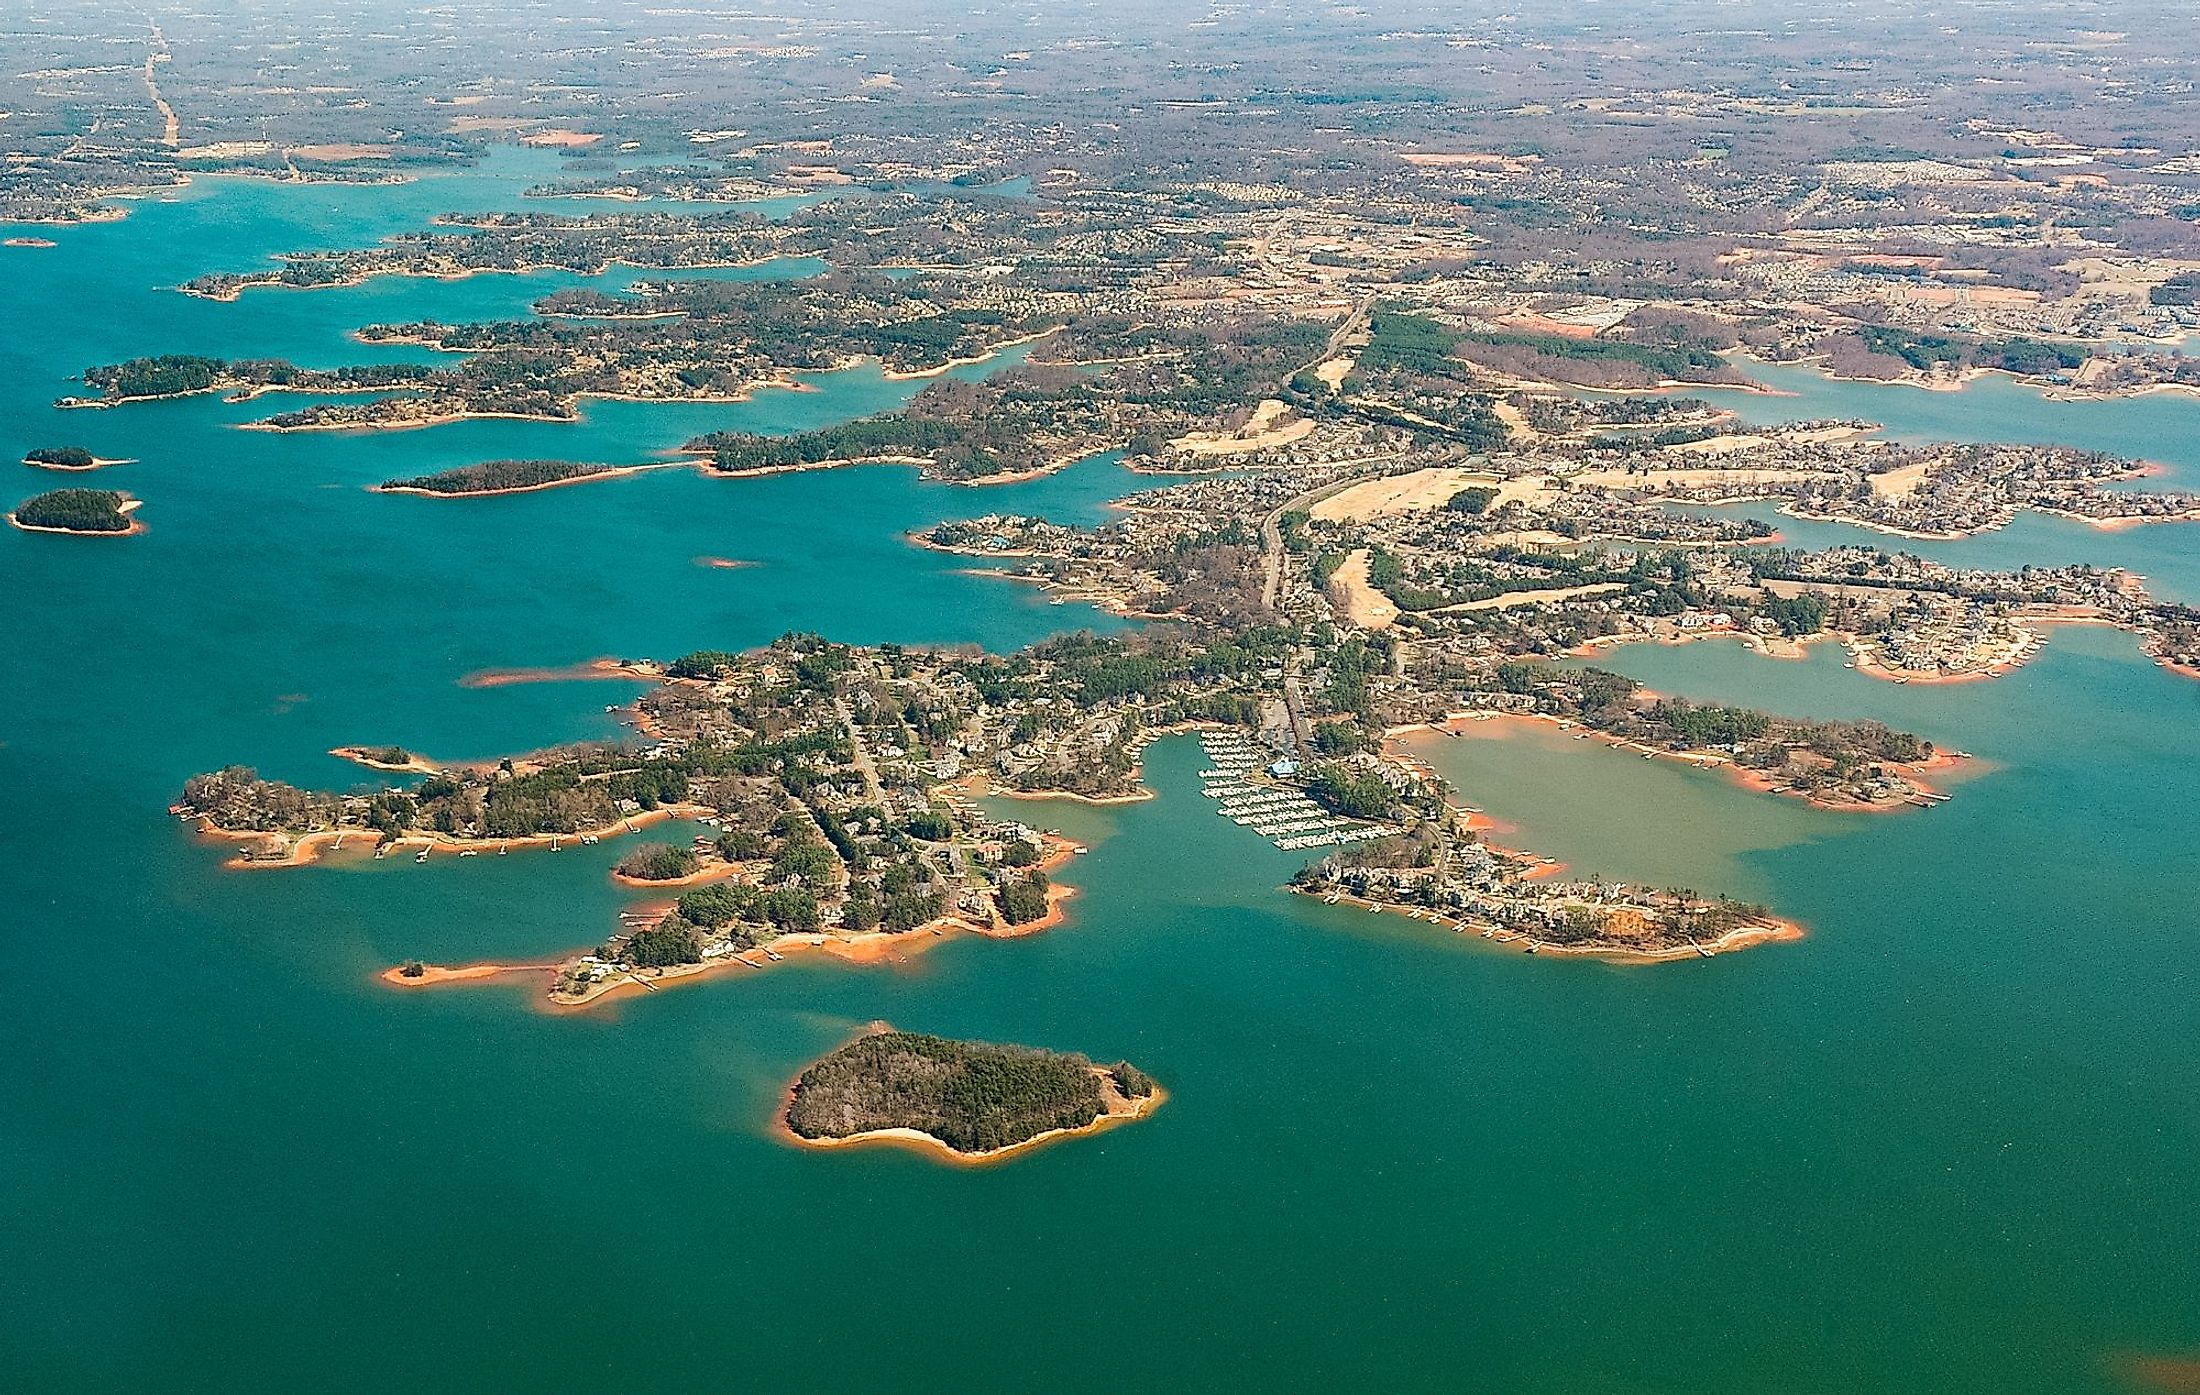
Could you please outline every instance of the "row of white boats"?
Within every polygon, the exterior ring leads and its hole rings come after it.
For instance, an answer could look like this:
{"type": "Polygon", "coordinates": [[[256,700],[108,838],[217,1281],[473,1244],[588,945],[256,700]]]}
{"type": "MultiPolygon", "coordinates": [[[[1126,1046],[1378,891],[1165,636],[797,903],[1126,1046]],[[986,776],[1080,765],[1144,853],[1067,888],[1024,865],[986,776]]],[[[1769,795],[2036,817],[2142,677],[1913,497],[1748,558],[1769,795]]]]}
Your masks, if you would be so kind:
{"type": "Polygon", "coordinates": [[[1269,759],[1244,736],[1234,733],[1205,733],[1201,740],[1211,767],[1201,772],[1204,796],[1219,801],[1217,813],[1270,839],[1279,849],[1291,851],[1330,846],[1384,836],[1383,829],[1329,813],[1298,789],[1261,782],[1255,778],[1269,759]]]}

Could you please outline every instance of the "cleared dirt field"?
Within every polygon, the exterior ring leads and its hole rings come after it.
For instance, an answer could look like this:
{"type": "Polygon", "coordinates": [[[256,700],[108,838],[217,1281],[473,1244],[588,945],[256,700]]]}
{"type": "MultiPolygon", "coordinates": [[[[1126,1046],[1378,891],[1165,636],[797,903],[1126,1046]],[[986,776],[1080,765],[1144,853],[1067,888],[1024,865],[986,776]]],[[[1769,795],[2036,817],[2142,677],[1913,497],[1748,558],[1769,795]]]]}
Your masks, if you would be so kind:
{"type": "Polygon", "coordinates": [[[1353,625],[1372,631],[1386,629],[1394,623],[1399,612],[1396,606],[1369,582],[1370,552],[1365,548],[1351,553],[1328,582],[1332,598],[1353,625]]]}
{"type": "Polygon", "coordinates": [[[1498,487],[1503,483],[1496,477],[1483,472],[1455,467],[1439,467],[1368,481],[1352,486],[1313,505],[1310,512],[1314,518],[1326,521],[1362,520],[1385,515],[1414,512],[1443,506],[1457,492],[1472,485],[1498,487]]]}
{"type": "Polygon", "coordinates": [[[1235,432],[1192,433],[1172,441],[1172,447],[1194,455],[1213,456],[1239,454],[1293,443],[1311,434],[1317,425],[1311,418],[1290,419],[1290,408],[1280,400],[1267,399],[1258,404],[1251,418],[1235,432]]]}

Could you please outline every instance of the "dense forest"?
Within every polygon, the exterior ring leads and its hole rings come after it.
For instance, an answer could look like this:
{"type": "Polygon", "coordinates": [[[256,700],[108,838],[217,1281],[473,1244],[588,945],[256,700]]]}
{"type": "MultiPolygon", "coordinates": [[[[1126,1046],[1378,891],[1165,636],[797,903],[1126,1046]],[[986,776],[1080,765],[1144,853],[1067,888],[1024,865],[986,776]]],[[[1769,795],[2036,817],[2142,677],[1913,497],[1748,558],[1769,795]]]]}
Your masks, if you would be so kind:
{"type": "Polygon", "coordinates": [[[214,387],[225,366],[222,360],[197,355],[163,355],[129,360],[120,364],[87,368],[82,376],[86,384],[116,398],[154,397],[203,392],[214,387]]]}
{"type": "Polygon", "coordinates": [[[21,526],[94,533],[121,533],[131,530],[132,521],[122,507],[129,497],[117,491],[71,488],[37,495],[18,505],[11,517],[21,526]]]}
{"type": "MultiPolygon", "coordinates": [[[[917,1129],[966,1154],[1011,1147],[1051,1130],[1083,1127],[1107,1112],[1105,1096],[1091,1061],[1085,1057],[1015,1046],[960,1042],[912,1033],[890,1032],[861,1037],[809,1067],[798,1079],[787,1114],[788,1127],[804,1138],[829,1139],[888,1128],[917,1129]]],[[[1152,1092],[1152,1080],[1126,1063],[1110,1072],[1120,1088],[1135,1098],[1152,1092]]]]}
{"type": "Polygon", "coordinates": [[[83,469],[92,467],[98,462],[93,453],[83,447],[68,446],[64,447],[39,447],[27,451],[24,458],[26,464],[67,469],[83,469]]]}

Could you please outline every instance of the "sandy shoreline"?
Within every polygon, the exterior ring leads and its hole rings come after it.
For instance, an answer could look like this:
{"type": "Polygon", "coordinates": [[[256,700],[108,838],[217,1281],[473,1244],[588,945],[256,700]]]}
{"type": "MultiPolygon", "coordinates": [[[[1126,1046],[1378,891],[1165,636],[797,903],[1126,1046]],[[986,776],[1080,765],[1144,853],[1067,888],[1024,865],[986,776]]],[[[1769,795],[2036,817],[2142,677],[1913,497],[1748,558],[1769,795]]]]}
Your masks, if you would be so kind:
{"type": "Polygon", "coordinates": [[[329,749],[328,754],[380,772],[433,774],[443,770],[443,766],[415,753],[407,752],[403,763],[389,763],[376,758],[376,753],[390,748],[364,745],[349,745],[329,749]]]}
{"type": "MultiPolygon", "coordinates": [[[[465,838],[433,831],[412,830],[389,842],[386,854],[409,850],[416,856],[444,851],[453,855],[503,853],[515,850],[556,848],[633,833],[662,821],[714,817],[715,811],[703,805],[669,804],[628,816],[596,828],[564,833],[547,833],[505,838],[465,838]]],[[[347,838],[361,851],[379,846],[382,836],[371,828],[316,829],[297,836],[279,857],[255,857],[240,852],[221,864],[231,870],[298,867],[312,864],[329,854],[341,852],[347,838]]],[[[215,829],[204,815],[199,815],[197,831],[204,841],[260,843],[286,836],[280,832],[215,829]]]]}
{"type": "Polygon", "coordinates": [[[11,512],[4,515],[9,525],[22,532],[75,537],[109,537],[118,538],[142,535],[147,531],[147,527],[142,521],[132,518],[128,528],[120,530],[78,529],[29,524],[19,521],[15,514],[11,512]]]}
{"type": "Polygon", "coordinates": [[[610,680],[652,682],[662,681],[666,676],[661,670],[606,657],[562,667],[525,668],[480,670],[465,675],[457,680],[458,686],[466,688],[488,688],[521,684],[610,680]]]}
{"type": "Polygon", "coordinates": [[[83,473],[111,467],[137,463],[136,458],[110,458],[94,457],[89,464],[69,464],[38,460],[25,456],[21,463],[33,468],[60,472],[83,473]]]}
{"type": "MultiPolygon", "coordinates": [[[[973,927],[974,932],[996,939],[1015,939],[1056,928],[1067,922],[1067,902],[1079,894],[1077,888],[1068,885],[1050,884],[1047,893],[1047,910],[1042,916],[1030,921],[1018,923],[1001,922],[990,928],[973,927]]],[[[1043,862],[1038,870],[1050,870],[1043,862]]]]}
{"type": "MultiPolygon", "coordinates": [[[[964,567],[955,569],[955,575],[1036,587],[1051,594],[1049,600],[1059,603],[1075,602],[1091,605],[1121,618],[1161,620],[1173,617],[1135,609],[1129,597],[1114,589],[1091,589],[1065,584],[1050,576],[1016,571],[1005,568],[964,567]]],[[[966,556],[972,555],[928,544],[926,550],[966,556]]]]}
{"type": "Polygon", "coordinates": [[[1059,324],[1045,330],[1000,342],[974,356],[951,358],[931,367],[915,370],[894,370],[881,367],[882,376],[888,381],[909,381],[938,377],[958,367],[972,366],[989,361],[1004,351],[1043,340],[1066,329],[1067,325],[1059,324]]]}
{"type": "MultiPolygon", "coordinates": [[[[750,949],[716,959],[622,974],[593,984],[580,996],[545,996],[542,1006],[552,1012],[584,1011],[614,1000],[721,977],[740,969],[763,971],[792,958],[814,954],[856,965],[904,962],[962,934],[1007,939],[1060,925],[1064,920],[1055,903],[1057,891],[1063,900],[1074,894],[1073,887],[1050,888],[1050,914],[1041,921],[1005,929],[958,915],[946,915],[904,932],[820,930],[785,933],[750,949]]],[[[644,889],[672,883],[626,883],[644,889]]]]}
{"type": "Polygon", "coordinates": [[[12,510],[5,515],[6,523],[22,532],[75,537],[130,537],[142,535],[147,531],[147,525],[134,515],[144,501],[124,494],[115,508],[117,512],[127,518],[128,526],[122,530],[104,529],[83,529],[23,523],[12,510]]]}
{"type": "Polygon", "coordinates": [[[394,495],[409,495],[442,499],[466,499],[531,493],[678,467],[678,462],[652,463],[611,467],[533,484],[473,490],[443,491],[405,485],[387,484],[368,486],[367,492],[394,495]]]}
{"type": "Polygon", "coordinates": [[[899,934],[883,931],[852,933],[816,931],[781,935],[751,949],[716,959],[621,975],[589,985],[589,991],[577,996],[544,996],[537,1006],[550,1013],[581,1012],[616,1000],[722,977],[739,970],[765,971],[780,962],[808,954],[820,954],[846,963],[865,965],[899,961],[923,953],[958,932],[978,930],[971,922],[942,920],[899,934]]]}
{"type": "MultiPolygon", "coordinates": [[[[1861,383],[1878,386],[1915,388],[1923,391],[1956,393],[1976,382],[1997,375],[2036,393],[2042,400],[2065,402],[2107,402],[2163,394],[2188,394],[2200,396],[2200,389],[2185,383],[2166,382],[2111,390],[2054,382],[2042,376],[2015,372],[1998,366],[1968,366],[1953,376],[1927,376],[1915,369],[1888,379],[1836,373],[1823,366],[1830,361],[1827,355],[1815,354],[1792,362],[1811,366],[1829,381],[1861,383]]],[[[2144,339],[2149,336],[2134,334],[2125,337],[2144,339]]],[[[2152,340],[2156,343],[2177,341],[2152,340]]]]}
{"type": "MultiPolygon", "coordinates": [[[[930,457],[892,454],[857,457],[837,457],[823,460],[727,469],[719,467],[706,456],[692,462],[707,475],[727,479],[752,478],[866,466],[895,465],[914,467],[936,482],[972,488],[1026,482],[1056,473],[1100,451],[1078,453],[1023,470],[1007,471],[971,478],[944,477],[930,474],[934,462],[930,457]]],[[[958,551],[926,544],[939,551],[958,551]]]]}
{"type": "Polygon", "coordinates": [[[931,464],[929,457],[893,455],[836,458],[821,461],[771,465],[734,469],[721,468],[706,457],[694,461],[707,475],[722,478],[754,478],[869,465],[907,465],[921,468],[931,464]]]}
{"type": "Polygon", "coordinates": [[[610,875],[614,883],[631,889],[646,890],[682,890],[726,880],[738,875],[742,869],[740,862],[721,860],[706,863],[693,872],[677,878],[654,879],[633,876],[613,869],[610,875]]]}
{"type": "MultiPolygon", "coordinates": [[[[1518,831],[1480,810],[1447,799],[1446,806],[1467,830],[1476,834],[1483,847],[1528,866],[1530,870],[1522,874],[1528,880],[1545,880],[1566,871],[1565,862],[1506,843],[1500,843],[1486,836],[1492,832],[1509,834],[1518,831]]],[[[1445,728],[1423,723],[1388,728],[1382,735],[1379,749],[1382,756],[1400,766],[1409,775],[1417,779],[1442,779],[1431,764],[1411,748],[1410,742],[1417,735],[1433,736],[1442,733],[1445,728]]]]}
{"type": "MultiPolygon", "coordinates": [[[[1565,945],[1539,940],[1524,933],[1491,926],[1473,938],[1486,938],[1494,944],[1520,943],[1530,952],[1589,958],[1614,963],[1647,963],[1709,957],[1763,944],[1803,939],[1806,931],[1794,921],[1768,916],[1734,928],[1709,941],[1692,941],[1686,945],[1639,948],[1611,944],[1565,945]]],[[[1463,915],[1387,902],[1378,902],[1346,893],[1293,888],[1294,892],[1327,901],[1330,894],[1339,896],[1335,904],[1350,904],[1372,911],[1391,911],[1463,934],[1472,933],[1476,924],[1463,915]]],[[[1450,731],[1458,716],[1440,724],[1408,724],[1385,731],[1381,751],[1418,777],[1435,775],[1433,767],[1410,748],[1414,736],[1432,737],[1450,731]]],[[[1532,881],[1548,878],[1566,870],[1563,863],[1484,838],[1481,844],[1497,854],[1534,864],[1524,876],[1532,881]]],[[[1481,833],[1505,827],[1486,814],[1449,801],[1446,806],[1472,831],[1481,833]]]]}
{"type": "MultiPolygon", "coordinates": [[[[953,911],[906,931],[824,929],[786,933],[737,953],[703,961],[621,973],[595,982],[578,996],[545,995],[538,1006],[553,1013],[583,1011],[612,1000],[720,977],[739,969],[764,970],[797,955],[818,954],[857,966],[904,961],[965,933],[993,939],[1015,939],[1053,929],[1067,922],[1067,903],[1079,893],[1073,885],[1050,884],[1047,914],[1031,922],[1012,924],[996,919],[986,923],[953,911]]],[[[561,969],[583,951],[577,951],[550,965],[477,965],[446,968],[431,966],[422,977],[402,978],[399,966],[383,973],[384,980],[406,987],[478,982],[508,973],[561,969]]],[[[646,881],[613,874],[613,881],[636,890],[673,890],[723,880],[742,871],[739,863],[727,862],[675,881],[646,881]]],[[[1075,857],[1078,845],[1052,833],[1042,835],[1046,851],[1033,870],[1051,873],[1075,857]]],[[[672,910],[672,902],[643,903],[645,915],[672,910]]],[[[691,818],[696,811],[687,809],[678,816],[691,818]]]]}
{"type": "Polygon", "coordinates": [[[408,976],[403,965],[388,968],[375,976],[379,982],[399,988],[418,988],[458,982],[475,982],[508,975],[532,973],[555,973],[557,966],[553,964],[516,964],[479,963],[452,967],[423,965],[420,973],[408,976]]]}
{"type": "Polygon", "coordinates": [[[2035,507],[2033,511],[2049,516],[2062,518],[2081,523],[2103,532],[2118,532],[2149,525],[2200,521],[2200,508],[2168,513],[2140,515],[2090,516],[2067,510],[2045,507],[2035,507]]]}
{"type": "Polygon", "coordinates": [[[1495,946],[1519,946],[1526,952],[1620,964],[1640,964],[1713,957],[1765,944],[1797,941],[1807,937],[1805,930],[1793,921],[1772,917],[1730,929],[1713,939],[1657,948],[1635,948],[1607,943],[1563,944],[1539,939],[1520,931],[1491,926],[1482,934],[1474,921],[1461,914],[1368,899],[1348,893],[1293,888],[1295,894],[1312,897],[1326,904],[1347,905],[1372,912],[1391,912],[1495,946]]]}
{"type": "MultiPolygon", "coordinates": [[[[955,782],[955,786],[973,798],[998,798],[1025,801],[1060,800],[1102,807],[1141,803],[1158,797],[1152,790],[1141,785],[1139,789],[1120,795],[1088,795],[1067,791],[1026,791],[1009,789],[997,786],[984,773],[975,773],[955,782]]],[[[1130,774],[1132,779],[1138,780],[1140,773],[1135,767],[1130,774]]]]}
{"type": "Polygon", "coordinates": [[[1598,636],[1564,651],[1567,657],[1594,658],[1603,650],[1641,643],[1675,647],[1708,640],[1734,639],[1764,657],[1782,661],[1807,660],[1810,645],[1836,641],[1850,654],[1856,672],[1881,681],[1927,686],[1972,682],[2006,676],[2027,665],[2044,647],[2046,641],[2030,628],[2069,623],[2110,623],[2066,616],[2019,616],[2014,619],[2034,637],[2007,656],[1975,669],[1952,672],[1929,672],[1898,668],[1882,663],[1866,638],[1853,632],[1828,630],[1797,638],[1758,635],[1735,628],[1708,629],[1670,634],[1629,633],[1598,636]]]}
{"type": "Polygon", "coordinates": [[[651,267],[615,260],[607,262],[590,271],[577,271],[569,267],[546,264],[525,264],[509,267],[475,267],[446,272],[434,272],[403,267],[376,267],[357,272],[341,280],[303,285],[277,280],[246,279],[213,292],[184,286],[175,288],[183,294],[220,303],[234,303],[246,290],[318,291],[356,288],[382,276],[451,282],[487,275],[527,275],[554,272],[586,278],[601,277],[621,265],[641,274],[636,279],[647,279],[647,274],[695,270],[736,270],[768,265],[777,261],[802,259],[776,254],[742,261],[689,262],[675,267],[651,267]]]}
{"type": "Polygon", "coordinates": [[[573,424],[579,420],[578,415],[566,416],[527,413],[460,411],[415,418],[295,424],[277,424],[269,421],[234,423],[228,429],[281,434],[387,431],[424,429],[471,420],[503,420],[560,424],[573,424]]]}

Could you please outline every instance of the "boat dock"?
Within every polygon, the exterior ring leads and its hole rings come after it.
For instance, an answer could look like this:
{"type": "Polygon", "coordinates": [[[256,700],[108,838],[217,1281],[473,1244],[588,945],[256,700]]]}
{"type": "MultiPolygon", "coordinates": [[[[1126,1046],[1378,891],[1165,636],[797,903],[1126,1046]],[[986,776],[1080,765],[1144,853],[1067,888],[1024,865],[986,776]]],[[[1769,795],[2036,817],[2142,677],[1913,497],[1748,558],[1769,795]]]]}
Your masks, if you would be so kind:
{"type": "Polygon", "coordinates": [[[1210,766],[1200,772],[1203,796],[1218,802],[1217,813],[1269,839],[1280,850],[1297,851],[1387,836],[1384,828],[1330,813],[1294,786],[1269,782],[1264,775],[1266,758],[1247,736],[1234,732],[1207,732],[1200,737],[1210,766]]]}

